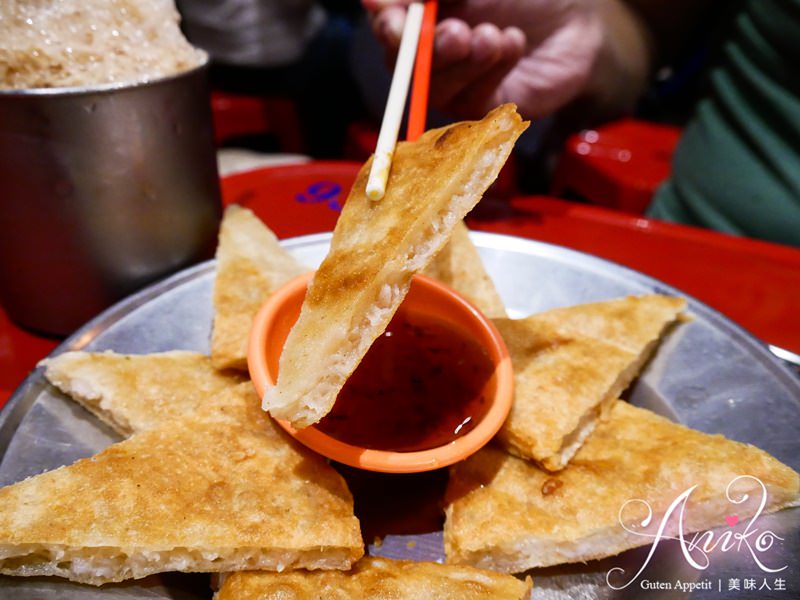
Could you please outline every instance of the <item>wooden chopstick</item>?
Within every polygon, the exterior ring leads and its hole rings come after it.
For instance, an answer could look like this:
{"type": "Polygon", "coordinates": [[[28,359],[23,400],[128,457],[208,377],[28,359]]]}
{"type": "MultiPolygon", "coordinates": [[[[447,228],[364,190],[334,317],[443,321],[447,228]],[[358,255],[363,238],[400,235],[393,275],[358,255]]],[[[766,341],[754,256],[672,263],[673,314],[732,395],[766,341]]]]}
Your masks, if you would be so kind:
{"type": "Polygon", "coordinates": [[[426,130],[427,111],[434,40],[438,2],[434,0],[425,0],[423,18],[413,74],[407,132],[406,139],[410,141],[416,140],[426,130]]]}
{"type": "Polygon", "coordinates": [[[384,196],[392,159],[404,110],[416,54],[424,11],[422,2],[413,2],[408,8],[388,98],[366,188],[367,197],[375,202],[384,196]]]}

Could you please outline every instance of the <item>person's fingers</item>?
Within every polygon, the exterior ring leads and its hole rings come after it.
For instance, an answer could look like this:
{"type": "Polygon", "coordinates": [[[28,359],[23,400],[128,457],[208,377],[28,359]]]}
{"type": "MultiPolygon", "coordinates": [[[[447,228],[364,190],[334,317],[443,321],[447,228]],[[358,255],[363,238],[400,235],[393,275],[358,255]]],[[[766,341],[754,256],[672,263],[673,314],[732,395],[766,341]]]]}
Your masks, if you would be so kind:
{"type": "Polygon", "coordinates": [[[502,29],[511,26],[522,26],[532,19],[536,20],[549,19],[551,15],[560,11],[560,6],[566,3],[561,0],[468,0],[446,1],[440,0],[438,12],[441,18],[454,18],[464,21],[471,26],[475,26],[483,22],[489,22],[493,23],[502,29]]]}
{"type": "Polygon", "coordinates": [[[367,11],[374,12],[388,7],[400,5],[401,6],[406,6],[415,0],[362,0],[362,5],[367,11]]]}
{"type": "Polygon", "coordinates": [[[406,8],[402,6],[390,6],[377,13],[372,19],[371,25],[374,33],[380,42],[389,50],[396,51],[399,46],[405,21],[406,12],[406,8]]]}
{"type": "MultiPolygon", "coordinates": [[[[500,83],[521,57],[525,49],[526,35],[517,27],[500,28],[490,23],[481,23],[473,28],[461,19],[445,18],[437,24],[430,92],[431,104],[438,107],[453,109],[468,116],[481,116],[500,83]]],[[[393,64],[401,38],[406,15],[406,2],[379,2],[383,7],[372,17],[372,26],[377,37],[386,48],[388,65],[393,64]]]]}
{"type": "Polygon", "coordinates": [[[472,84],[465,87],[452,99],[448,108],[457,116],[465,118],[475,118],[483,116],[487,111],[499,103],[498,90],[502,82],[518,63],[525,51],[526,41],[524,33],[516,27],[510,27],[502,31],[500,43],[501,56],[488,73],[475,79],[472,84]]]}
{"type": "Polygon", "coordinates": [[[436,67],[432,70],[430,89],[432,103],[438,106],[445,107],[466,88],[474,84],[476,80],[487,75],[503,57],[504,45],[503,34],[496,26],[485,23],[473,28],[470,40],[470,51],[467,57],[442,67],[436,67]]]}
{"type": "Polygon", "coordinates": [[[433,64],[434,68],[444,68],[467,58],[470,52],[472,31],[468,25],[462,21],[453,19],[446,19],[437,25],[435,34],[433,64]]]}
{"type": "MultiPolygon", "coordinates": [[[[435,35],[435,54],[434,59],[436,63],[443,66],[464,58],[469,54],[472,31],[470,27],[462,21],[453,19],[446,19],[436,24],[435,35]]],[[[371,22],[371,26],[376,36],[381,43],[390,50],[396,51],[399,46],[406,17],[406,8],[399,6],[391,6],[374,15],[371,22]]]]}
{"type": "MultiPolygon", "coordinates": [[[[420,0],[362,0],[361,5],[368,11],[376,11],[386,7],[399,5],[406,6],[414,1],[422,1],[420,0]]],[[[458,4],[463,3],[464,0],[440,0],[440,4],[458,4]]]]}
{"type": "MultiPolygon", "coordinates": [[[[434,44],[433,68],[445,68],[468,58],[470,54],[473,30],[462,21],[451,19],[446,19],[436,25],[434,44]]],[[[394,64],[399,46],[406,15],[405,9],[397,5],[379,12],[373,20],[372,25],[375,35],[387,51],[387,65],[394,64]]]]}
{"type": "Polygon", "coordinates": [[[504,58],[512,59],[514,58],[518,59],[522,57],[525,52],[527,40],[525,33],[518,27],[509,27],[503,30],[504,40],[504,58]]]}

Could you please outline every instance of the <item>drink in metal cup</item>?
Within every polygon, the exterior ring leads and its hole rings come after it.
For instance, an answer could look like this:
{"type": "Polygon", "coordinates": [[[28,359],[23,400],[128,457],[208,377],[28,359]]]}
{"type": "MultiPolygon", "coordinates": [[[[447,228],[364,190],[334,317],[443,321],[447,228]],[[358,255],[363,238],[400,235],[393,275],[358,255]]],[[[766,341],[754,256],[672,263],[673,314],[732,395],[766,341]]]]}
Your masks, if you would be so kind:
{"type": "Polygon", "coordinates": [[[213,254],[221,209],[206,69],[206,64],[182,73],[139,84],[0,91],[0,301],[11,318],[21,325],[45,333],[65,335],[120,298],[153,281],[213,254]]]}

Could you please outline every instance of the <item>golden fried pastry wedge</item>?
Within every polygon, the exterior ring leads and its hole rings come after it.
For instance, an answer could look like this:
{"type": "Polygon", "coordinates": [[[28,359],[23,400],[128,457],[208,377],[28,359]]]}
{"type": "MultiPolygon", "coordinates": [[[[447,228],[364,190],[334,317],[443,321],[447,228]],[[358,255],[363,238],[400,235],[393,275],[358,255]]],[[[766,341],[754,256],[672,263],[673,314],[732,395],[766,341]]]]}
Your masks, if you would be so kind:
{"type": "Polygon", "coordinates": [[[342,478],[319,457],[292,443],[265,417],[261,424],[273,429],[240,424],[199,421],[171,422],[143,432],[110,447],[95,456],[0,489],[0,573],[25,576],[54,575],[95,585],[169,571],[212,572],[298,568],[347,569],[364,554],[358,521],[353,514],[353,500],[342,478]]]}
{"type": "Polygon", "coordinates": [[[685,312],[686,300],[680,297],[657,294],[648,295],[631,296],[605,301],[577,305],[554,309],[535,315],[537,322],[552,325],[563,335],[578,335],[596,338],[632,353],[650,355],[666,327],[676,321],[691,320],[685,312]]]}
{"type": "Polygon", "coordinates": [[[322,598],[333,600],[347,600],[355,598],[390,598],[398,600],[472,600],[485,599],[510,600],[527,598],[531,588],[530,578],[523,581],[511,576],[469,567],[368,557],[364,557],[349,571],[290,571],[282,573],[268,573],[246,572],[232,574],[226,578],[214,600],[255,600],[290,597],[296,600],[315,600],[322,598]]]}
{"type": "Polygon", "coordinates": [[[735,514],[741,522],[758,514],[760,500],[765,499],[765,513],[799,503],[800,479],[796,472],[758,448],[686,428],[646,410],[618,400],[565,469],[555,475],[495,447],[487,447],[465,461],[451,467],[444,532],[447,561],[508,572],[522,572],[534,567],[584,561],[615,555],[627,549],[653,543],[656,532],[667,514],[664,535],[675,536],[680,524],[686,534],[726,524],[726,517],[735,514]],[[644,525],[648,505],[654,514],[648,527],[644,525]],[[746,493],[749,499],[736,505],[732,500],[741,500],[746,493]]]}
{"type": "Polygon", "coordinates": [[[226,208],[221,225],[216,255],[217,267],[213,290],[214,317],[211,344],[211,354],[214,367],[218,369],[230,369],[247,370],[247,343],[253,318],[264,301],[278,288],[292,278],[310,270],[299,263],[281,247],[272,231],[250,210],[236,205],[231,205],[226,208]]]}
{"type": "Polygon", "coordinates": [[[365,188],[371,162],[367,162],[358,175],[335,228],[330,250],[311,283],[298,320],[287,339],[281,358],[277,385],[266,392],[263,407],[275,417],[288,420],[296,427],[304,427],[316,422],[329,412],[339,391],[373,342],[384,330],[408,291],[413,274],[422,270],[447,241],[454,227],[477,202],[503,166],[517,138],[526,127],[513,105],[504,105],[492,110],[482,121],[460,122],[444,128],[428,131],[415,141],[399,143],[395,151],[385,196],[378,203],[367,199],[365,188]]]}
{"type": "Polygon", "coordinates": [[[506,317],[507,315],[503,302],[483,264],[477,249],[470,239],[468,227],[462,222],[455,226],[450,240],[434,258],[423,273],[448,285],[463,295],[488,317],[506,317]]]}
{"type": "Polygon", "coordinates": [[[66,352],[40,362],[46,378],[55,386],[78,402],[119,433],[125,436],[169,422],[210,412],[226,397],[221,392],[246,381],[244,375],[234,372],[219,372],[212,365],[209,356],[187,351],[174,351],[139,355],[110,352],[76,352],[66,352]]]}
{"type": "Polygon", "coordinates": [[[551,471],[563,469],[595,426],[598,419],[638,374],[652,353],[665,329],[678,318],[685,304],[684,299],[651,295],[575,306],[534,315],[524,319],[494,319],[508,347],[515,372],[515,395],[510,415],[498,435],[499,441],[515,455],[537,461],[551,471]]]}

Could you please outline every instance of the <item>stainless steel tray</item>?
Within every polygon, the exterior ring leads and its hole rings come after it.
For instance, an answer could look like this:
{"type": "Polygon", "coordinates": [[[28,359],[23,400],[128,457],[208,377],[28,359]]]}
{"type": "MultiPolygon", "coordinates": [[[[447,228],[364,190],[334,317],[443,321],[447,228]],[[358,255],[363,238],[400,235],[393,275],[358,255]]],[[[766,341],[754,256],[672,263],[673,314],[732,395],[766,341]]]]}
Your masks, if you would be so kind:
{"type": "MultiPolygon", "coordinates": [[[[696,319],[675,329],[628,393],[628,400],[695,428],[759,446],[800,471],[800,381],[756,339],[712,309],[689,298],[689,307],[696,319]]],[[[680,294],[677,290],[648,277],[612,263],[560,247],[518,238],[477,232],[472,237],[512,316],[518,317],[555,307],[649,292],[680,294]]],[[[117,304],[80,329],[53,352],[79,349],[142,353],[179,349],[207,352],[212,315],[211,295],[214,273],[213,261],[184,271],[117,304]]],[[[0,414],[0,484],[5,485],[91,455],[119,438],[80,407],[48,386],[38,368],[24,381],[0,414]]],[[[713,589],[692,592],[691,598],[770,597],[768,592],[727,591],[731,580],[765,579],[772,588],[778,576],[786,589],[773,591],[774,597],[785,599],[800,594],[800,508],[764,517],[758,522],[784,539],[770,550],[770,564],[789,565],[779,574],[764,574],[745,550],[712,558],[711,566],[702,572],[689,567],[676,544],[663,545],[643,576],[650,581],[712,581],[713,589]]],[[[131,598],[210,598],[206,575],[170,574],[130,583],[93,588],[50,578],[0,578],[0,598],[48,599],[131,598]]],[[[605,575],[613,567],[638,569],[650,548],[642,548],[603,561],[535,571],[533,598],[604,598],[687,597],[682,592],[648,592],[635,585],[620,592],[606,586],[605,575]]],[[[356,499],[366,523],[401,505],[386,499],[401,489],[411,497],[402,510],[429,514],[436,510],[434,497],[426,506],[425,496],[439,494],[444,480],[434,475],[417,477],[395,476],[374,481],[388,495],[364,496],[360,490],[371,484],[355,475],[356,499]]],[[[406,521],[385,515],[392,523],[381,543],[375,544],[368,533],[371,554],[433,561],[443,559],[441,532],[425,528],[424,519],[404,529],[406,521]]],[[[328,250],[330,233],[284,240],[283,246],[310,268],[318,265],[328,250]]]]}

